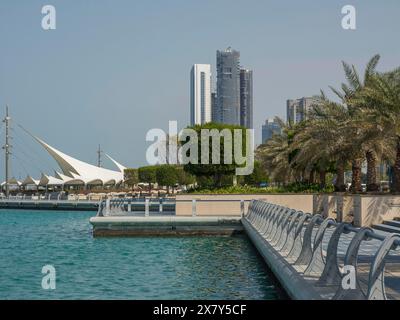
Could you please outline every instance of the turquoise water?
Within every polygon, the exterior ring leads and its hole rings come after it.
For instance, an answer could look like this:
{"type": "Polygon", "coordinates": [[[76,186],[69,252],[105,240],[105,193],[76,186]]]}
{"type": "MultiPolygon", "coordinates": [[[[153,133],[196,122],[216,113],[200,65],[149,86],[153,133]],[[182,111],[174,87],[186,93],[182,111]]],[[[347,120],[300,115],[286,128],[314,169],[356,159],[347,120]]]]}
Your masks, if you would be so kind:
{"type": "Polygon", "coordinates": [[[88,221],[93,212],[30,211],[8,211],[0,210],[0,299],[279,299],[281,295],[271,279],[263,262],[245,236],[224,237],[136,238],[92,238],[91,227],[88,221]],[[49,264],[56,268],[56,290],[43,290],[41,284],[43,275],[41,271],[43,266],[49,264]]]}

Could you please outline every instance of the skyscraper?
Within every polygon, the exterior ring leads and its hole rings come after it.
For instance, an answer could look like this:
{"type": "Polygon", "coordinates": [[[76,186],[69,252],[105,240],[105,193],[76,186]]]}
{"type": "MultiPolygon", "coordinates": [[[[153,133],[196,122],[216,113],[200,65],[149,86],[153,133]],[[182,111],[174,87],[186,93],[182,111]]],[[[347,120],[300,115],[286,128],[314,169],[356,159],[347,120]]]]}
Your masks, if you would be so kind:
{"type": "Polygon", "coordinates": [[[279,134],[281,131],[281,127],[279,123],[274,119],[267,119],[264,125],[262,125],[262,143],[264,143],[270,139],[273,135],[274,134],[279,134]]]}
{"type": "Polygon", "coordinates": [[[239,66],[240,52],[228,48],[223,51],[217,51],[217,122],[228,124],[231,124],[240,125],[240,66],[239,66]]]}
{"type": "Polygon", "coordinates": [[[219,120],[218,116],[217,101],[217,97],[215,92],[212,92],[211,95],[211,121],[214,122],[218,122],[219,120]]]}
{"type": "Polygon", "coordinates": [[[211,66],[208,64],[194,64],[191,70],[190,80],[191,101],[190,106],[190,121],[191,125],[202,124],[209,122],[211,122],[211,66]]]}
{"type": "Polygon", "coordinates": [[[253,74],[251,70],[244,69],[240,69],[240,125],[250,129],[254,128],[253,127],[253,74]]]}
{"type": "Polygon", "coordinates": [[[295,124],[307,119],[307,114],[312,107],[315,103],[315,99],[311,97],[304,97],[299,99],[293,100],[287,100],[287,122],[290,122],[295,124]]]}

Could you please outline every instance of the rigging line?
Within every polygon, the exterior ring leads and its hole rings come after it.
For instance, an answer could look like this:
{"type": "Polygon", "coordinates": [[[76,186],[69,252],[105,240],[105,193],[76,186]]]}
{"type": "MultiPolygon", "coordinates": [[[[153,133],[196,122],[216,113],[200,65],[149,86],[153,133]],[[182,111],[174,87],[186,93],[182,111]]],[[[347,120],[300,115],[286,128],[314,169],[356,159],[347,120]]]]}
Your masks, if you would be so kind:
{"type": "MultiPolygon", "coordinates": [[[[14,146],[14,150],[15,150],[21,153],[28,159],[37,160],[32,162],[32,163],[36,168],[36,169],[40,168],[35,164],[36,161],[40,163],[44,162],[40,159],[36,158],[36,155],[33,153],[32,153],[29,155],[25,152],[23,147],[20,146],[19,142],[17,142],[17,140],[19,141],[19,139],[15,140],[13,141],[15,141],[14,146]]],[[[42,172],[43,170],[42,166],[39,170],[40,171],[42,172]]]]}
{"type": "MultiPolygon", "coordinates": [[[[44,171],[33,163],[34,162],[29,163],[25,161],[23,162],[30,165],[33,165],[31,166],[35,167],[35,169],[42,173],[44,173],[44,171]]],[[[29,158],[29,157],[24,151],[17,149],[14,148],[14,150],[15,150],[22,153],[28,160],[29,158]]],[[[15,154],[15,152],[12,153],[15,154]]]]}
{"type": "MultiPolygon", "coordinates": [[[[14,139],[15,143],[14,141],[14,147],[13,149],[22,153],[29,159],[32,158],[32,155],[28,155],[24,150],[24,147],[19,144],[20,139],[14,139]]],[[[40,160],[39,162],[41,162],[40,160]]]]}
{"type": "MultiPolygon", "coordinates": [[[[53,164],[50,164],[50,163],[47,158],[44,162],[44,158],[37,153],[39,152],[36,151],[20,137],[19,133],[18,133],[14,130],[12,131],[17,134],[14,136],[18,139],[15,139],[22,143],[21,150],[25,146],[32,153],[29,157],[24,151],[24,153],[28,158],[32,157],[33,154],[35,159],[35,160],[39,162],[40,163],[47,163],[52,170],[55,170],[53,164]]],[[[43,171],[42,169],[41,171],[43,171]]]]}
{"type": "MultiPolygon", "coordinates": [[[[15,121],[14,121],[17,125],[19,127],[26,133],[35,140],[37,139],[36,136],[35,136],[23,126],[19,123],[15,121]]],[[[55,170],[53,165],[50,165],[51,168],[55,171],[56,171],[56,168],[55,170]]],[[[14,132],[16,132],[15,129],[14,132]]]]}
{"type": "Polygon", "coordinates": [[[28,177],[29,174],[22,162],[21,159],[14,154],[12,154],[12,158],[13,156],[21,166],[23,170],[24,170],[28,177]]]}

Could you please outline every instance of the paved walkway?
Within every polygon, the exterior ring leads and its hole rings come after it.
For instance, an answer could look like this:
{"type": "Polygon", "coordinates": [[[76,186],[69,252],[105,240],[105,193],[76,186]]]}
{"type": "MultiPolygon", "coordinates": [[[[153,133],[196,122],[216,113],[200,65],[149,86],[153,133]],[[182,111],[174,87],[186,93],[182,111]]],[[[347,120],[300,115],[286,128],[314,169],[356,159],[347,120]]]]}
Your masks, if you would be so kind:
{"type": "MultiPolygon", "coordinates": [[[[389,299],[400,300],[400,249],[391,250],[390,255],[386,258],[385,277],[386,293],[389,299]]],[[[375,254],[380,246],[382,242],[376,239],[370,239],[372,240],[362,242],[360,248],[358,258],[358,270],[357,277],[363,291],[366,292],[367,288],[370,266],[375,254]]],[[[345,256],[347,249],[355,233],[350,233],[348,234],[343,234],[340,238],[338,249],[338,258],[340,267],[343,267],[344,256],[345,256]]],[[[325,233],[322,246],[324,253],[326,253],[329,240],[335,228],[328,228],[325,233]]],[[[380,235],[386,236],[390,233],[379,230],[374,230],[374,232],[380,235]]],[[[319,290],[327,296],[331,297],[333,293],[329,293],[324,289],[319,290]]],[[[309,281],[315,282],[319,277],[309,277],[309,281]]],[[[313,240],[318,229],[316,226],[313,231],[313,240]]],[[[301,266],[298,271],[302,272],[304,268],[301,266]]]]}

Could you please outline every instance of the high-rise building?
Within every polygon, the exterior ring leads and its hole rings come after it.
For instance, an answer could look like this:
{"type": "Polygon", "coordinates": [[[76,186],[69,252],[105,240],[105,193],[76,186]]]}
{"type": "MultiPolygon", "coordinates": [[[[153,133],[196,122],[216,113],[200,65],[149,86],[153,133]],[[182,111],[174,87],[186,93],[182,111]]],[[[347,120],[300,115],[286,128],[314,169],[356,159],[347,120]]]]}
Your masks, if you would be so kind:
{"type": "Polygon", "coordinates": [[[217,51],[217,114],[216,112],[217,122],[228,124],[232,124],[239,125],[240,123],[240,60],[240,52],[228,48],[223,51],[217,51]]]}
{"type": "Polygon", "coordinates": [[[211,121],[214,122],[218,122],[219,120],[218,116],[217,101],[217,97],[215,92],[212,92],[211,95],[211,121]]]}
{"type": "Polygon", "coordinates": [[[190,121],[191,125],[202,124],[209,122],[211,122],[211,66],[208,64],[194,64],[191,70],[190,81],[191,100],[190,115],[190,121]]]}
{"type": "Polygon", "coordinates": [[[287,122],[290,122],[294,124],[302,121],[307,119],[307,114],[312,107],[315,103],[315,99],[311,97],[303,97],[303,98],[292,100],[287,100],[287,122]]]}
{"type": "Polygon", "coordinates": [[[240,69],[240,125],[250,129],[254,128],[253,127],[253,71],[245,69],[240,69]]]}
{"type": "Polygon", "coordinates": [[[273,135],[273,134],[277,134],[281,133],[281,127],[279,123],[274,119],[267,119],[264,125],[262,125],[262,143],[266,143],[273,135]]]}

